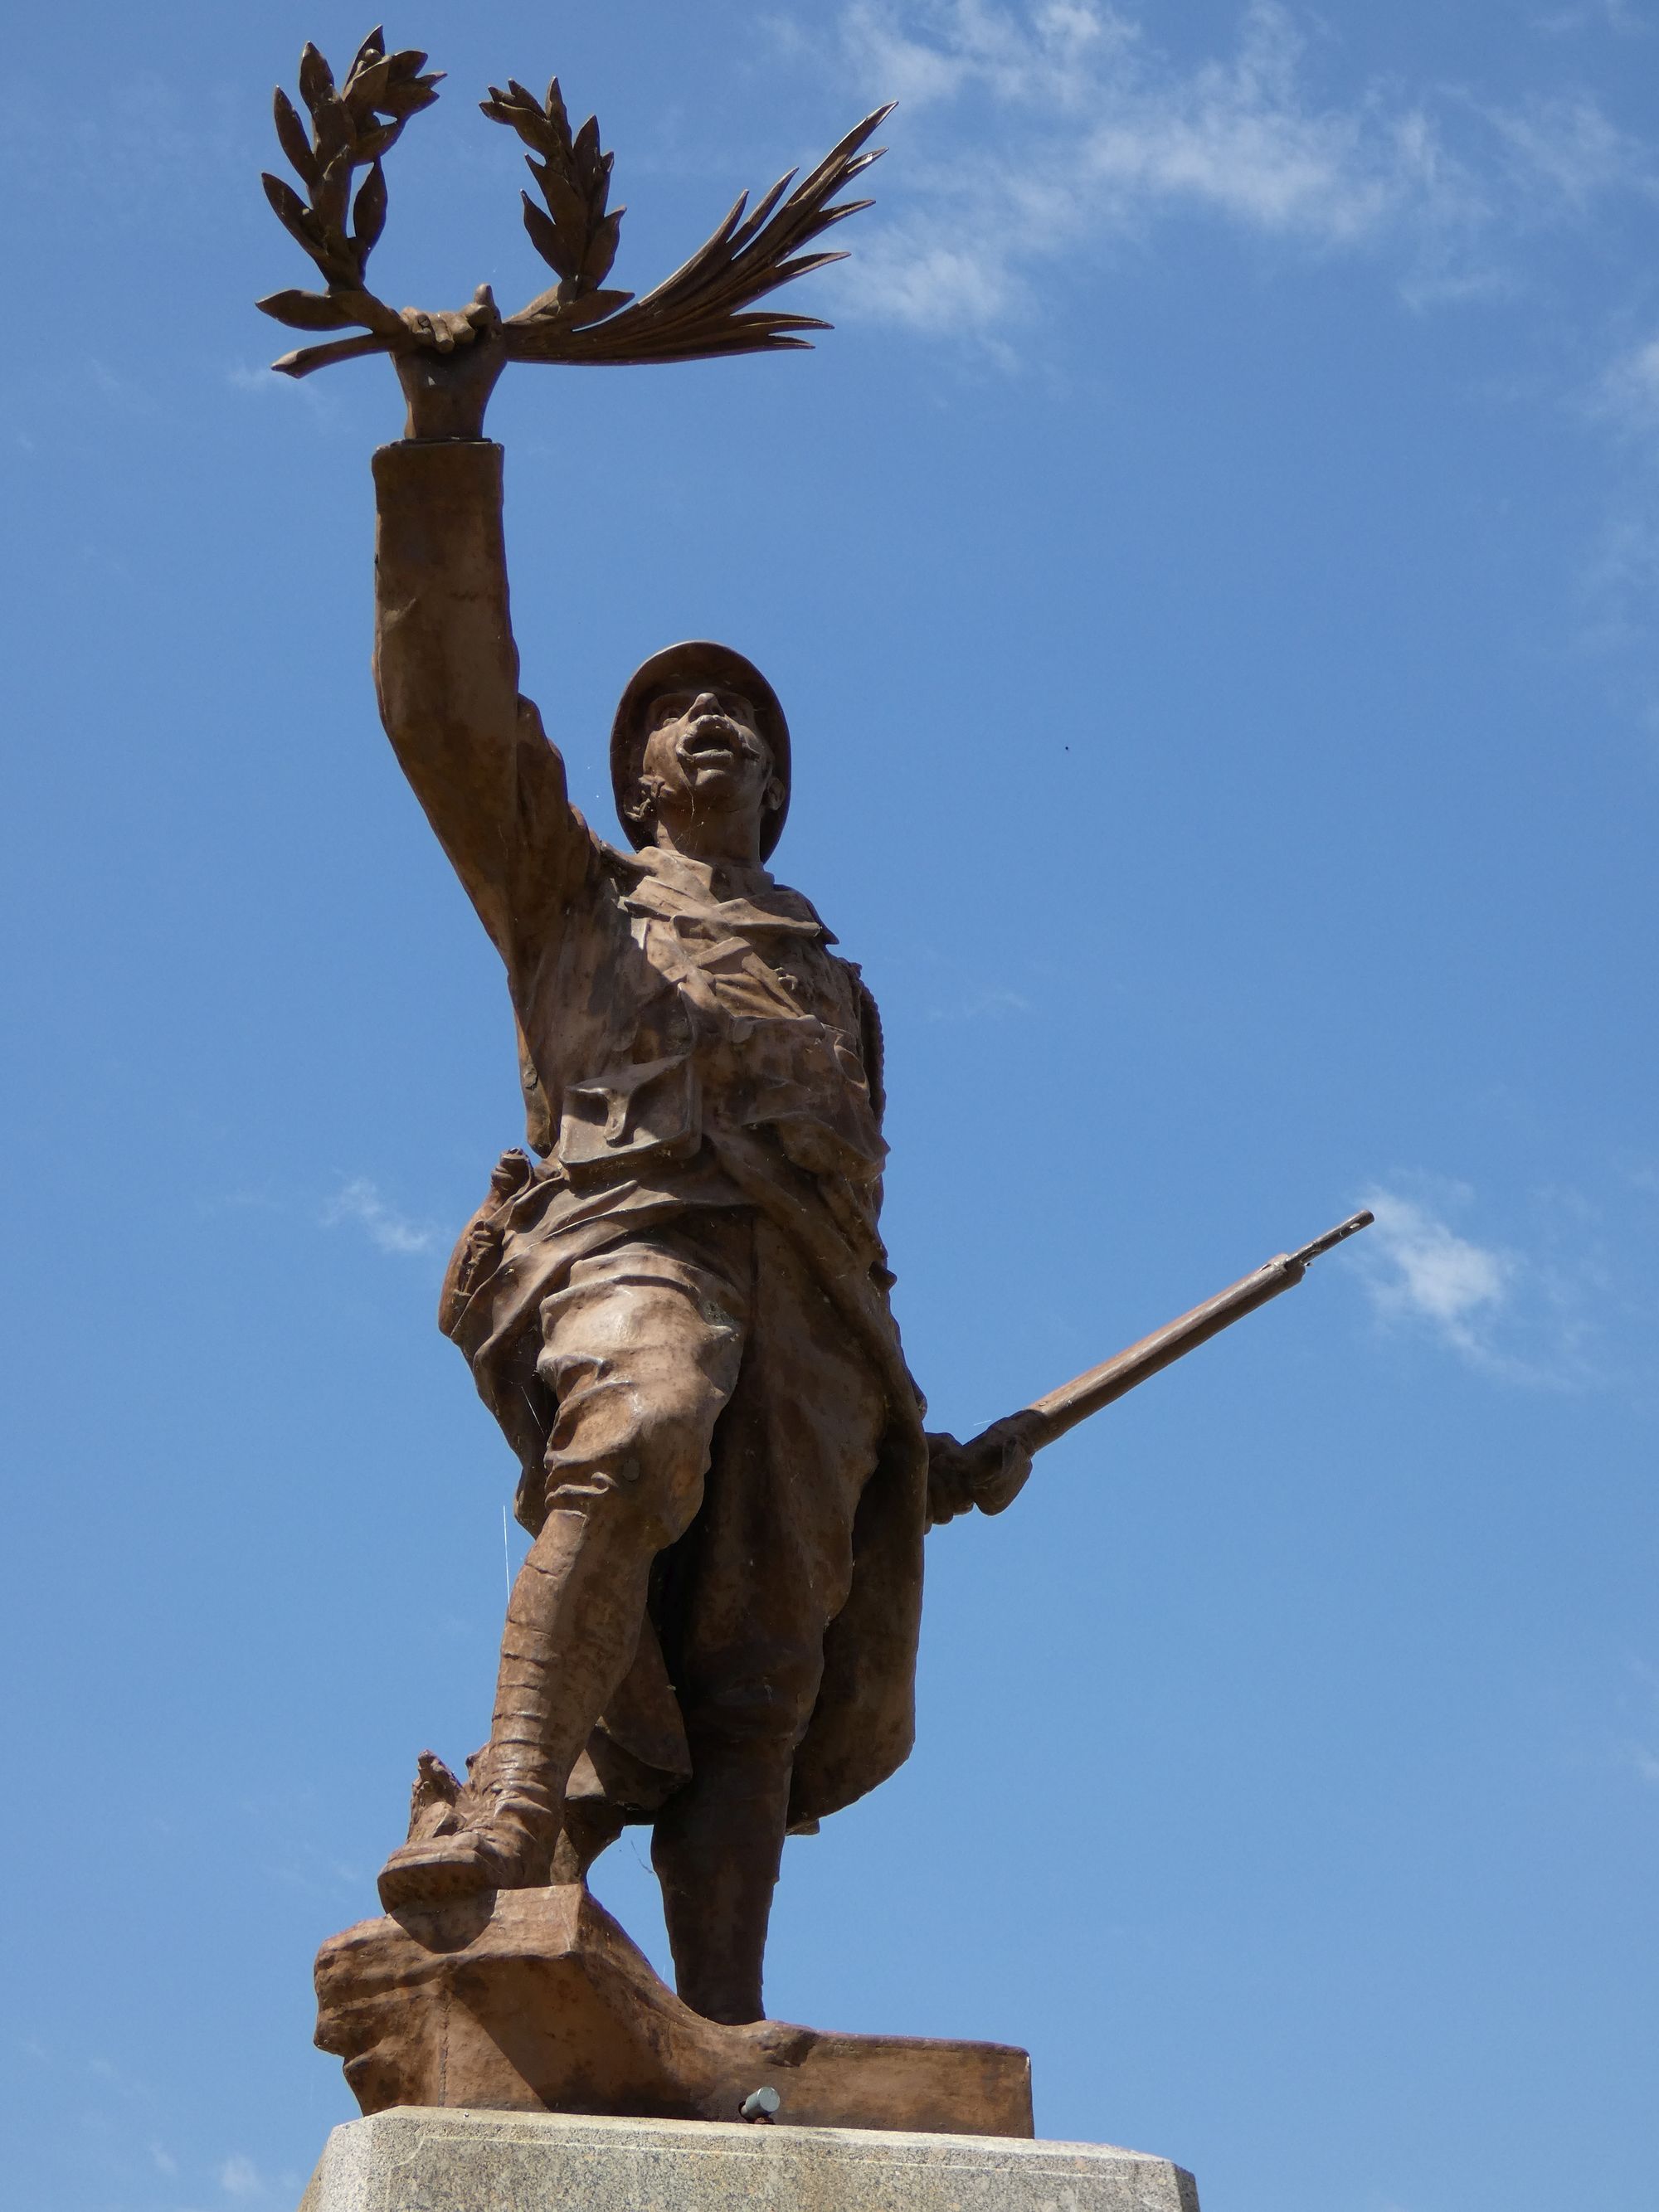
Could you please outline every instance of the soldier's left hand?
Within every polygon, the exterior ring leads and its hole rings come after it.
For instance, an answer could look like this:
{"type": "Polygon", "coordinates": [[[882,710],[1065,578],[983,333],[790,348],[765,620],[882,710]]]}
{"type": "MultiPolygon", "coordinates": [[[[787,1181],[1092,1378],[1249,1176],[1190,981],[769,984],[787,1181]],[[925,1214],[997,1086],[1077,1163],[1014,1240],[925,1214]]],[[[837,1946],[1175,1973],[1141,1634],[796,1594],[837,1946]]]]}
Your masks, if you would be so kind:
{"type": "Polygon", "coordinates": [[[1003,1511],[1018,1495],[1030,1474],[1032,1454],[1015,1437],[998,1437],[994,1431],[965,1445],[946,1433],[929,1433],[928,1525],[938,1526],[975,1507],[989,1515],[1003,1511]]]}

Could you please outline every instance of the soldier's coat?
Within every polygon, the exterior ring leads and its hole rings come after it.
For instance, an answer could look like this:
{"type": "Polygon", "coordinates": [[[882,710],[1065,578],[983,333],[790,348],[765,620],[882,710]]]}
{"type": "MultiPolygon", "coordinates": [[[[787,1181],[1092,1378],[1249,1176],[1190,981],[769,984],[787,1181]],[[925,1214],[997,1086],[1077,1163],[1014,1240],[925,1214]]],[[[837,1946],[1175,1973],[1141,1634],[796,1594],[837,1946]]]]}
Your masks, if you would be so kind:
{"type": "MultiPolygon", "coordinates": [[[[394,445],[378,453],[377,672],[383,714],[407,775],[505,963],[517,1019],[531,1153],[506,1155],[452,1262],[441,1315],[520,1460],[520,1517],[539,1525],[543,1455],[554,1409],[536,1370],[542,1306],[579,1260],[672,1221],[691,1231],[700,1212],[751,1209],[783,1235],[823,1296],[818,1326],[856,1344],[886,1397],[888,1425],[855,1511],[852,1592],[824,1637],[824,1671],[814,1715],[795,1758],[791,1820],[811,1820],[859,1797],[902,1763],[912,1743],[927,1467],[920,1399],[902,1361],[878,1224],[882,1164],[880,1035],[872,1000],[808,902],[757,867],[714,866],[659,850],[624,854],[593,836],[568,801],[562,763],[518,688],[501,530],[501,449],[483,442],[394,445]]],[[[650,1633],[592,1749],[603,1783],[606,1737],[625,1753],[630,1810],[644,1814],[681,1778],[669,1682],[650,1633]]],[[[811,1330],[798,1330],[790,1357],[811,1358],[811,1330]]]]}

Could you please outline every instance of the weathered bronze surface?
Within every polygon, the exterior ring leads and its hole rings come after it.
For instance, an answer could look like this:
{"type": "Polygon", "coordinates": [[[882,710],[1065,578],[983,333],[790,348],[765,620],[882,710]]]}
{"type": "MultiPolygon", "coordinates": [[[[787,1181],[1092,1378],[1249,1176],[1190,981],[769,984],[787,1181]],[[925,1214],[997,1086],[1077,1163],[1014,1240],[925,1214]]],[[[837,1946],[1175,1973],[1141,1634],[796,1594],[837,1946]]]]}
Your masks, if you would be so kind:
{"type": "Polygon", "coordinates": [[[625,686],[611,737],[611,769],[624,845],[599,837],[569,804],[563,763],[519,686],[501,524],[502,450],[483,435],[489,396],[509,360],[649,361],[799,345],[805,319],[747,311],[764,292],[830,258],[799,248],[858,205],[829,203],[868,161],[869,118],[792,194],[786,179],[641,303],[601,289],[617,239],[596,123],[572,135],[556,83],[540,104],[514,82],[484,106],[528,142],[546,213],[526,198],[526,223],[561,283],[505,323],[485,288],[460,312],[391,311],[364,289],[364,267],[386,212],[380,157],[437,82],[373,33],[340,87],[312,47],[301,67],[310,131],[279,92],[277,131],[310,199],[267,178],[271,203],[329,285],[260,304],[304,329],[366,325],[369,334],[278,362],[295,374],[368,349],[392,352],[408,409],[404,439],[377,453],[376,678],[381,715],[401,764],[504,964],[517,1023],[527,1141],[502,1156],[450,1262],[440,1314],[520,1463],[516,1511],[533,1541],[511,1591],[489,1736],[461,1778],[422,1753],[406,1835],[379,1877],[386,1914],[325,1944],[318,1966],[323,2047],[340,2053],[367,2112],[403,2100],[727,2118],[762,2057],[796,2070],[796,2115],[853,2124],[1030,2133],[1024,2057],[991,2047],[827,2037],[763,2022],[762,1958],[783,1842],[882,1782],[910,1750],[925,1530],[965,1510],[1002,1510],[1025,1481],[1033,1449],[1297,1279],[1313,1249],[1277,1262],[1091,1375],[969,1442],[927,1434],[893,1316],[878,1218],[884,1166],[882,1036],[873,998],[809,902],[767,872],[789,804],[792,755],[785,710],[758,668],[728,646],[694,640],[655,653],[625,686]],[[674,1999],[584,1889],[589,1863],[629,1822],[649,1825],[678,1984],[674,1999]]]}
{"type": "MultiPolygon", "coordinates": [[[[658,654],[626,692],[612,756],[632,853],[597,839],[567,803],[562,765],[518,688],[501,531],[501,450],[480,439],[425,437],[430,364],[405,375],[416,435],[378,454],[377,672],[383,715],[403,764],[505,963],[520,1027],[529,1146],[504,1158],[451,1266],[441,1315],[521,1461],[518,1513],[536,1540],[512,1594],[491,1741],[459,1789],[428,1765],[409,1840],[380,1877],[388,1908],[577,1874],[627,1819],[650,1820],[682,1996],[712,2020],[759,2018],[764,1925],[784,1832],[851,1802],[908,1752],[928,1463],[919,1400],[901,1353],[877,1224],[882,1162],[879,1031],[872,1000],[810,905],[761,866],[787,805],[788,749],[781,708],[742,657],[702,642],[658,654]]],[[[482,331],[449,371],[448,404],[498,341],[482,331]]]]}

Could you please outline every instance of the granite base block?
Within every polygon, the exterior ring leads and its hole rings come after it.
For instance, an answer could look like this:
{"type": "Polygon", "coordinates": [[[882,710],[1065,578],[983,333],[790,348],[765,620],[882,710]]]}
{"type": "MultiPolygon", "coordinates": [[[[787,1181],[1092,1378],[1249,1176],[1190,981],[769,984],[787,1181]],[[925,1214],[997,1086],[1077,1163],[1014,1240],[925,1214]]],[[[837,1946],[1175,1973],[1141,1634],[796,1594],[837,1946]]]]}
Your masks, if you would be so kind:
{"type": "Polygon", "coordinates": [[[1192,2176],[1164,2160],[1111,2147],[985,2136],[931,2135],[796,2126],[400,2108],[337,2127],[303,2199],[299,2212],[1200,2212],[1192,2176]]]}

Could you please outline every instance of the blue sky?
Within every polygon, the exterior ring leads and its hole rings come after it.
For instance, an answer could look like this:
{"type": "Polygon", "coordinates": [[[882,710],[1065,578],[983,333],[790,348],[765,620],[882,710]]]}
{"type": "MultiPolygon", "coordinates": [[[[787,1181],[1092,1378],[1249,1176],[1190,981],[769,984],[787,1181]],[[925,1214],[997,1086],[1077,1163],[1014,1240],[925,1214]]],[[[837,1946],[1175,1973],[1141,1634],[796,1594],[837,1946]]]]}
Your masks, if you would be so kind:
{"type": "MultiPolygon", "coordinates": [[[[888,1221],[908,1346],[940,1425],[967,1432],[1366,1201],[1380,1224],[1295,1293],[1048,1454],[1015,1510],[933,1537],[917,1754],[892,1784],[787,1851],[768,1985],[775,2014],[836,2027],[985,2036],[1032,2049],[1040,2132],[1167,2152],[1198,2172],[1208,2212],[1534,2212],[1652,2197],[1659,1820],[1653,836],[1659,749],[1659,10],[1636,3],[1122,7],[1082,0],[541,9],[477,0],[387,24],[452,77],[395,152],[375,281],[399,305],[540,289],[517,215],[517,149],[472,104],[509,72],[599,111],[629,212],[617,276],[641,289],[694,246],[736,193],[817,154],[877,99],[900,98],[851,259],[799,296],[839,325],[812,355],[621,374],[515,370],[495,398],[524,672],[598,822],[610,706],[631,667],[670,637],[726,636],[767,667],[795,729],[795,806],[775,866],[817,901],[884,1005],[892,1080],[888,1221]]],[[[264,366],[286,341],[249,303],[307,273],[262,202],[270,89],[310,35],[343,64],[369,23],[332,5],[195,3],[14,21],[0,161],[13,214],[4,418],[6,1087],[9,1768],[4,2111],[17,2201],[69,2212],[189,2212],[290,2203],[349,2094],[309,2040],[314,1947],[368,1909],[420,1747],[459,1760],[483,1732],[502,1595],[510,1460],[432,1316],[445,1253],[518,1122],[510,1024],[495,963],[388,757],[368,689],[370,452],[401,419],[384,361],[289,384],[264,366]]],[[[658,1956],[649,1876],[626,1839],[598,1886],[658,1956]]]]}

